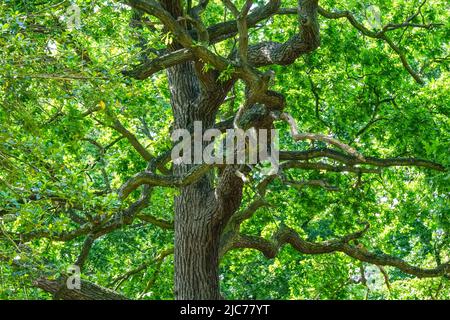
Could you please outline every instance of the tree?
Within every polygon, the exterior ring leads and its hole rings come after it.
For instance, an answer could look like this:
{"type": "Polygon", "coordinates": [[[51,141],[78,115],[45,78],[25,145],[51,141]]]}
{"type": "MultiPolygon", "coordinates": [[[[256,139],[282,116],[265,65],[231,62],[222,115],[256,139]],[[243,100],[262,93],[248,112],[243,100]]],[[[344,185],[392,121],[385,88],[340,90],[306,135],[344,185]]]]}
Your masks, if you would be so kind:
{"type": "MultiPolygon", "coordinates": [[[[2,6],[3,44],[1,160],[1,258],[9,273],[25,269],[25,281],[64,299],[105,298],[126,298],[91,281],[117,289],[127,280],[153,266],[142,294],[151,291],[166,258],[174,254],[174,296],[179,299],[221,299],[220,264],[236,250],[255,249],[271,260],[286,250],[296,251],[278,259],[285,265],[299,257],[331,254],[337,265],[349,268],[339,292],[355,283],[367,285],[365,267],[377,265],[390,291],[390,279],[436,278],[441,282],[429,284],[435,298],[448,288],[449,182],[449,139],[448,66],[444,44],[446,12],[436,3],[379,1],[375,7],[358,4],[354,12],[326,8],[338,6],[332,0],[319,5],[317,0],[284,1],[233,1],[126,0],[120,1],[79,1],[81,10],[68,10],[64,2],[42,5],[8,0],[2,6]],[[281,130],[279,172],[265,176],[261,174],[262,165],[217,165],[172,163],[170,133],[175,129],[193,129],[194,121],[202,121],[203,129],[256,128],[281,130]],[[113,247],[121,245],[144,247],[141,258],[122,261],[122,270],[130,263],[138,265],[125,271],[104,269],[124,254],[129,256],[133,250],[114,252],[113,247]],[[61,267],[72,264],[79,266],[84,274],[80,291],[64,287],[68,276],[61,267]],[[150,247],[148,240],[163,247],[152,259],[137,263],[150,247]],[[81,25],[66,26],[78,11],[81,25]],[[359,277],[348,277],[350,270],[360,270],[359,277]],[[97,270],[85,269],[91,259],[97,270]],[[173,196],[173,216],[167,208],[173,196]],[[403,238],[418,239],[415,244],[403,238]]],[[[237,255],[226,263],[230,266],[244,258],[237,255]]]]}

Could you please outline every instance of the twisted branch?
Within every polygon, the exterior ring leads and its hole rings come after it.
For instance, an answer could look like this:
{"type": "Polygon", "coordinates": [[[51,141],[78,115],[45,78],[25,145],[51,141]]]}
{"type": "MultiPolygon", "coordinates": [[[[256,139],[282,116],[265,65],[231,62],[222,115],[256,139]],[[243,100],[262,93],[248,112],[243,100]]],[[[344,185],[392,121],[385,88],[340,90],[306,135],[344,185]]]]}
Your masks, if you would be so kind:
{"type": "Polygon", "coordinates": [[[304,240],[293,229],[286,227],[282,227],[275,233],[271,239],[265,239],[261,237],[240,234],[234,240],[231,249],[242,248],[248,248],[261,251],[267,258],[274,258],[285,244],[289,244],[296,250],[304,254],[325,254],[337,252],[341,252],[357,260],[381,266],[390,266],[395,267],[404,272],[415,276],[419,278],[436,277],[450,274],[450,262],[442,264],[432,269],[421,268],[413,266],[401,259],[382,253],[376,253],[370,252],[361,247],[351,245],[350,242],[363,236],[370,226],[368,224],[363,230],[350,234],[339,239],[326,241],[318,243],[304,240]]]}

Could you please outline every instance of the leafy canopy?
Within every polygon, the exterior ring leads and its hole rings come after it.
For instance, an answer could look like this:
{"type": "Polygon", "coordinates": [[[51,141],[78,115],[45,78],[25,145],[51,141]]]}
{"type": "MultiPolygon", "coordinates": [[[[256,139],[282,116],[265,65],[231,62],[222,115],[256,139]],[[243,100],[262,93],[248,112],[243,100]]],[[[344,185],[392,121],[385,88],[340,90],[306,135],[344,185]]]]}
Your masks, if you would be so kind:
{"type": "MultiPolygon", "coordinates": [[[[48,294],[32,286],[35,277],[45,275],[55,279],[77,260],[84,241],[83,233],[64,242],[51,236],[76,230],[87,222],[93,225],[107,221],[139,198],[137,193],[122,201],[115,193],[127,179],[146,168],[149,155],[159,155],[170,149],[173,117],[166,74],[158,71],[142,82],[121,73],[146,59],[153,59],[175,39],[153,16],[144,15],[145,27],[134,27],[131,22],[136,12],[113,0],[78,0],[73,2],[80,8],[80,27],[67,29],[67,11],[72,2],[58,0],[46,1],[4,0],[0,7],[0,299],[51,298],[48,294]],[[139,150],[131,143],[130,134],[145,151],[139,150]],[[152,47],[143,50],[142,39],[152,47]]],[[[396,52],[386,40],[372,37],[359,30],[345,18],[335,19],[319,15],[321,44],[317,50],[302,56],[289,67],[273,66],[276,75],[272,88],[286,96],[286,109],[297,121],[300,132],[313,132],[331,135],[372,157],[417,157],[450,166],[450,113],[448,60],[449,18],[445,1],[375,0],[371,2],[323,0],[319,5],[329,11],[350,10],[364,29],[376,33],[389,23],[400,24],[420,10],[410,22],[414,24],[437,24],[429,28],[404,26],[388,32],[389,39],[401,53],[396,52]],[[412,72],[407,70],[402,59],[406,60],[412,72]]],[[[371,227],[359,244],[370,250],[380,250],[424,268],[433,268],[449,259],[450,207],[450,172],[405,167],[385,169],[378,174],[363,175],[337,172],[290,170],[287,178],[298,181],[324,180],[340,189],[337,193],[315,186],[295,188],[275,179],[264,198],[271,206],[261,208],[240,227],[245,234],[269,238],[280,225],[289,225],[304,238],[314,242],[332,239],[360,229],[362,220],[369,222],[371,227]]],[[[275,259],[267,259],[256,250],[229,251],[221,261],[221,288],[227,298],[286,299],[379,299],[383,298],[410,299],[447,298],[450,294],[450,284],[445,277],[418,279],[390,267],[382,268],[358,261],[343,254],[319,255],[301,254],[286,245],[275,259]]],[[[98,238],[91,248],[82,277],[103,286],[113,288],[130,298],[173,299],[172,229],[174,189],[158,188],[153,191],[150,205],[142,209],[140,215],[145,216],[98,238]],[[142,264],[146,267],[134,274],[126,274],[142,264]]],[[[282,14],[263,20],[250,33],[249,44],[265,39],[282,42],[298,31],[296,15],[282,14]]],[[[294,142],[285,123],[276,123],[280,133],[280,145],[291,151],[325,147],[322,142],[294,142]]],[[[202,16],[205,25],[212,25],[233,18],[222,2],[216,0],[210,2],[202,16]]],[[[242,82],[237,82],[228,100],[221,106],[218,121],[227,119],[245,98],[242,82]]],[[[227,55],[236,44],[237,36],[207,47],[219,55],[227,55]]],[[[255,178],[244,186],[244,198],[241,208],[246,208],[256,196],[255,185],[261,178],[255,178]]],[[[219,80],[228,81],[234,71],[228,68],[221,73],[219,80]]],[[[296,1],[282,1],[282,8],[296,7],[296,1]]],[[[203,68],[206,73],[215,67],[205,63],[203,68]]],[[[255,6],[264,5],[266,1],[255,1],[255,6]]]]}

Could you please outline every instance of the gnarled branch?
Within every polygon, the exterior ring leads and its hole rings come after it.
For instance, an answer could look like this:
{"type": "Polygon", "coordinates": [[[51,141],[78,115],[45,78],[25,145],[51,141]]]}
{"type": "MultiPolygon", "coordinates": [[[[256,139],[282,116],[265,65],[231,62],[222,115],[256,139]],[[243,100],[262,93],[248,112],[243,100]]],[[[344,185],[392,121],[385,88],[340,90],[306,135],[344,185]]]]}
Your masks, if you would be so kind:
{"type": "Polygon", "coordinates": [[[431,161],[418,158],[407,158],[403,157],[397,158],[388,158],[382,159],[374,157],[365,156],[361,159],[332,149],[322,148],[324,149],[312,149],[304,151],[280,151],[279,156],[280,160],[302,161],[320,158],[327,158],[332,159],[349,166],[352,166],[364,164],[374,166],[381,168],[383,167],[404,166],[411,166],[427,168],[432,170],[441,171],[446,171],[446,168],[440,164],[431,161]]]}
{"type": "Polygon", "coordinates": [[[57,280],[53,280],[42,277],[35,280],[33,283],[35,286],[47,292],[58,295],[58,299],[65,300],[129,300],[126,297],[107,288],[100,286],[88,281],[84,280],[80,280],[80,289],[68,289],[64,284],[57,280]]]}
{"type": "Polygon", "coordinates": [[[211,165],[203,164],[194,167],[188,172],[181,176],[172,175],[168,176],[164,176],[155,174],[151,172],[146,171],[138,173],[121,186],[119,193],[120,198],[124,199],[133,191],[137,189],[140,186],[144,184],[152,186],[173,187],[178,187],[185,186],[191,184],[195,182],[199,179],[211,169],[211,165]]]}
{"type": "Polygon", "coordinates": [[[450,262],[440,265],[432,269],[421,268],[413,266],[401,259],[382,253],[376,253],[370,252],[360,247],[350,244],[350,242],[363,236],[369,225],[364,229],[338,239],[318,243],[305,240],[300,237],[293,229],[286,227],[282,227],[275,233],[271,239],[265,239],[260,237],[240,234],[234,241],[230,249],[241,248],[247,248],[259,250],[268,258],[274,258],[282,247],[286,244],[290,244],[295,249],[301,253],[306,254],[324,254],[337,252],[341,252],[355,259],[380,266],[390,266],[395,267],[404,272],[420,278],[444,276],[450,274],[450,262]]]}

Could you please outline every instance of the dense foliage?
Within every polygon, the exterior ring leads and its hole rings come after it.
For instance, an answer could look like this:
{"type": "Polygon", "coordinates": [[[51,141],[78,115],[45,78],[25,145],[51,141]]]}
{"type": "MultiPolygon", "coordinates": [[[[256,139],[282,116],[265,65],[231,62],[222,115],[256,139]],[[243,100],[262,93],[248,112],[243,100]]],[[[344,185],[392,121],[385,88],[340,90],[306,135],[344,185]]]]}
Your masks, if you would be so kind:
{"type": "MultiPolygon", "coordinates": [[[[143,81],[122,74],[143,59],[152,59],[173,40],[155,18],[148,16],[144,28],[132,24],[134,11],[115,0],[74,0],[80,10],[80,25],[69,29],[67,24],[69,1],[3,0],[0,7],[0,299],[50,299],[51,295],[35,287],[32,282],[43,275],[56,280],[77,258],[85,240],[83,235],[64,242],[52,236],[77,229],[83,222],[102,223],[138,199],[137,192],[125,200],[120,200],[116,192],[129,177],[147,168],[146,152],[137,152],[128,138],[133,135],[148,154],[159,155],[170,149],[173,118],[166,73],[158,72],[143,81]]],[[[445,1],[374,0],[370,3],[352,0],[322,0],[319,5],[329,11],[349,10],[364,28],[376,32],[389,23],[400,24],[416,13],[409,23],[427,27],[403,26],[388,32],[389,39],[402,51],[400,55],[384,40],[365,35],[345,19],[330,19],[319,15],[321,44],[318,49],[297,59],[290,67],[271,66],[276,75],[271,88],[286,96],[286,109],[297,121],[300,131],[332,135],[366,155],[380,158],[409,157],[426,159],[450,168],[450,107],[448,58],[449,16],[445,1]],[[405,67],[401,59],[405,59],[418,81],[405,67]]],[[[270,206],[261,207],[240,229],[247,234],[269,238],[279,225],[288,225],[309,241],[328,240],[359,230],[366,221],[371,226],[358,245],[374,252],[384,252],[423,268],[433,268],[450,259],[450,172],[414,167],[388,167],[375,174],[362,174],[295,169],[287,173],[289,179],[305,181],[325,179],[331,188],[312,186],[294,187],[275,179],[264,197],[270,206]]],[[[449,276],[419,279],[391,267],[381,267],[358,261],[342,253],[318,255],[300,254],[290,246],[284,246],[274,259],[267,259],[257,250],[232,250],[221,261],[221,289],[225,298],[288,299],[441,299],[450,297],[449,276]]],[[[150,205],[141,211],[142,218],[95,239],[81,277],[102,286],[112,288],[130,298],[155,299],[173,299],[173,231],[150,222],[153,217],[170,224],[173,219],[173,200],[178,190],[156,187],[150,205]],[[126,274],[142,264],[143,268],[132,274],[126,274]]],[[[265,20],[250,32],[250,43],[265,39],[284,41],[298,29],[297,17],[284,13],[265,20]]],[[[325,147],[322,142],[294,142],[285,123],[277,122],[282,148],[292,150],[325,147]]],[[[238,82],[220,110],[218,121],[227,119],[244,99],[243,83],[238,82]]],[[[202,17],[208,26],[232,17],[220,0],[210,2],[202,17]]],[[[255,185],[260,179],[256,176],[245,184],[241,208],[246,208],[255,198],[255,185]]],[[[236,44],[236,36],[210,46],[217,54],[226,55],[236,44]]],[[[296,1],[283,0],[282,8],[296,7],[296,1]]],[[[226,70],[220,75],[227,80],[226,70]]]]}

